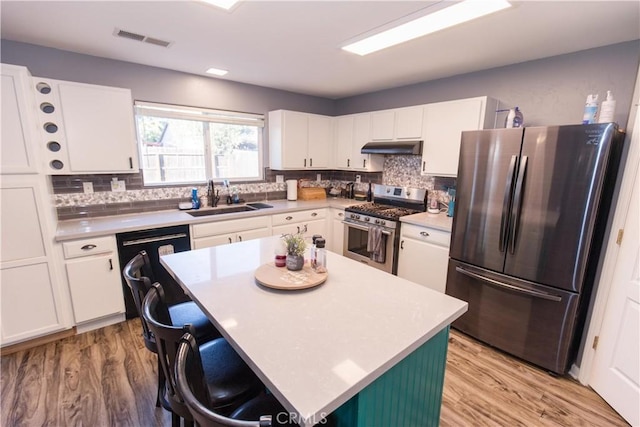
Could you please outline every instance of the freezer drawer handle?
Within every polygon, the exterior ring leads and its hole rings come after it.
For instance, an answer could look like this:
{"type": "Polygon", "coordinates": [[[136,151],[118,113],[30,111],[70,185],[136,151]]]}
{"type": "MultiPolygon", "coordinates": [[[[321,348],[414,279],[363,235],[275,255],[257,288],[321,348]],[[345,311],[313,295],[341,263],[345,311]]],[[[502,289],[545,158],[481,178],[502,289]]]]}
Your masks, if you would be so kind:
{"type": "Polygon", "coordinates": [[[542,292],[540,292],[522,288],[502,282],[468,271],[461,267],[457,266],[456,271],[462,274],[498,287],[509,289],[509,290],[525,294],[535,297],[545,299],[556,302],[562,301],[562,297],[542,292]]]}
{"type": "Polygon", "coordinates": [[[162,236],[154,237],[143,239],[125,241],[121,244],[124,246],[129,246],[147,243],[157,242],[162,241],[174,239],[186,238],[188,236],[184,233],[177,233],[179,234],[174,234],[162,236]]]}
{"type": "Polygon", "coordinates": [[[511,198],[513,193],[513,181],[518,156],[514,155],[511,158],[504,195],[500,227],[499,246],[499,251],[504,253],[507,241],[508,214],[511,202],[511,198]]]}

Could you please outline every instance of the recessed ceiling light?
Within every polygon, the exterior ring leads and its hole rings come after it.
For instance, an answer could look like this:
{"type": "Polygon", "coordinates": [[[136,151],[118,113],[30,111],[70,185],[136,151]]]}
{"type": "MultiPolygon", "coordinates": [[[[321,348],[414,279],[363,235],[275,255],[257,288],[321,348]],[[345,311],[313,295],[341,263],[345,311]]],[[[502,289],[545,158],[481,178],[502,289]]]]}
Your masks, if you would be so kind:
{"type": "Polygon", "coordinates": [[[206,73],[215,75],[220,76],[226,75],[229,72],[226,70],[219,69],[213,68],[208,68],[210,69],[206,70],[206,73]]]}
{"type": "Polygon", "coordinates": [[[222,8],[226,10],[230,10],[239,0],[200,0],[202,1],[209,4],[222,8]]]}
{"type": "Polygon", "coordinates": [[[343,47],[342,49],[362,56],[407,41],[490,14],[512,6],[507,0],[466,0],[400,25],[343,47]]]}

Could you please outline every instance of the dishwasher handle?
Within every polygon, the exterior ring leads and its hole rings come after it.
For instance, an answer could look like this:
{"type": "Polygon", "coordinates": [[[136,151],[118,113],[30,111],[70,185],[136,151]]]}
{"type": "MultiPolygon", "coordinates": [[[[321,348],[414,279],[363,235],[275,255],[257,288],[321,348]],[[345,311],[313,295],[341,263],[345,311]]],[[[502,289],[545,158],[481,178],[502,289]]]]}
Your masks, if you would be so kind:
{"type": "Polygon", "coordinates": [[[147,243],[158,242],[183,238],[188,238],[187,234],[183,233],[174,234],[152,237],[134,240],[128,240],[122,242],[122,246],[130,246],[139,245],[147,243]]]}

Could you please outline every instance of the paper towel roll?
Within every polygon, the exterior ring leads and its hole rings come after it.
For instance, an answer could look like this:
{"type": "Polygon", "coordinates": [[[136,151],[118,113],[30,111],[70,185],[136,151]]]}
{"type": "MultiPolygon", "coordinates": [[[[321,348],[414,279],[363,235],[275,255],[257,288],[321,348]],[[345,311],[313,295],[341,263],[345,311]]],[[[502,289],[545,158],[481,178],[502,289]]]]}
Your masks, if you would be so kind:
{"type": "Polygon", "coordinates": [[[297,180],[286,180],[287,188],[287,200],[292,201],[298,200],[297,199],[297,180]]]}

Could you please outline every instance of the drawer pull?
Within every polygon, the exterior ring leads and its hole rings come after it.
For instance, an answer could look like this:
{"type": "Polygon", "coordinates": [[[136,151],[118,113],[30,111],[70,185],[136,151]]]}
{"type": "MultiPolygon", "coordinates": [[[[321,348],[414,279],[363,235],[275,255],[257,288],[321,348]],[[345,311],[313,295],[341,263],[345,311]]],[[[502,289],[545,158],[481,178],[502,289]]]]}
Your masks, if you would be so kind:
{"type": "Polygon", "coordinates": [[[310,214],[312,215],[310,216],[314,217],[318,215],[316,212],[314,212],[310,214]]]}
{"type": "Polygon", "coordinates": [[[429,237],[429,233],[425,231],[421,231],[419,234],[424,237],[429,237]]]}
{"type": "Polygon", "coordinates": [[[339,218],[340,217],[344,216],[344,213],[340,212],[342,213],[338,213],[339,218]]]}
{"type": "Polygon", "coordinates": [[[292,216],[288,216],[284,219],[288,221],[293,219],[293,217],[292,216]]]}
{"type": "Polygon", "coordinates": [[[91,250],[96,248],[97,246],[93,244],[88,244],[83,246],[82,245],[81,249],[86,251],[87,250],[91,250]]]}

